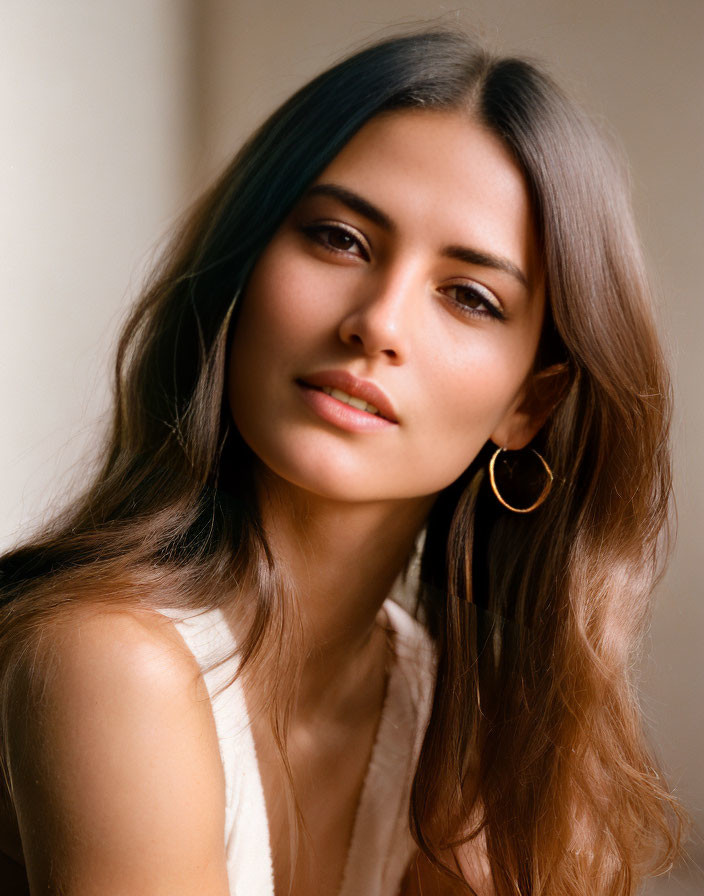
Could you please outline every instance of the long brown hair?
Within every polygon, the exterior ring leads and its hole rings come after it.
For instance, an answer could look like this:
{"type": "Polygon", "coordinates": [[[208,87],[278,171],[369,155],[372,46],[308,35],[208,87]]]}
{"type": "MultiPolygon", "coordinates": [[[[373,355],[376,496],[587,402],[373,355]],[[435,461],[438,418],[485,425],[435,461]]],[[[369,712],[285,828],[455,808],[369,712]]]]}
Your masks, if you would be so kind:
{"type": "MultiPolygon", "coordinates": [[[[458,480],[439,495],[428,519],[417,607],[437,645],[439,661],[432,711],[413,787],[410,822],[418,843],[431,862],[448,868],[448,847],[476,837],[484,846],[498,896],[632,893],[643,876],[666,868],[677,855],[682,817],[644,740],[631,668],[643,635],[670,498],[668,439],[670,388],[652,318],[648,286],[622,178],[591,124],[539,68],[522,60],[494,58],[458,32],[430,31],[385,41],[357,53],[306,85],[265,122],[190,214],[125,326],[117,353],[113,423],[98,472],[86,492],[38,536],[0,560],[0,725],[7,732],[10,694],[18,671],[35,655],[44,631],[80,600],[208,608],[234,599],[242,582],[254,583],[257,602],[239,668],[271,660],[275,671],[295,628],[287,588],[270,552],[250,482],[251,458],[223,404],[226,357],[239,297],[256,259],[301,193],[366,120],[384,110],[420,107],[463,109],[501,138],[524,173],[531,192],[544,263],[549,310],[535,368],[563,371],[563,396],[535,442],[554,470],[556,485],[550,499],[532,514],[511,514],[492,500],[484,474],[489,445],[458,480]]],[[[286,692],[274,689],[273,732],[285,756],[286,692]]],[[[10,759],[3,747],[2,764],[11,786],[10,759]]]]}

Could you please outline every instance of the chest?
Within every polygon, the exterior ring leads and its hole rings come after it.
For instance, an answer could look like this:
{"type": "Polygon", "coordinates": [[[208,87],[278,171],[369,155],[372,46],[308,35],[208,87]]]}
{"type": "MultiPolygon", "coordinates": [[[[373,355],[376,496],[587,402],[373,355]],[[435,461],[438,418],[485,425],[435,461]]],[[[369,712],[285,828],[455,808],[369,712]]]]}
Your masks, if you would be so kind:
{"type": "Polygon", "coordinates": [[[321,720],[317,725],[292,730],[287,750],[291,773],[289,783],[270,733],[261,722],[252,726],[266,811],[276,894],[288,893],[292,896],[336,896],[340,893],[361,799],[367,785],[374,786],[374,780],[367,781],[368,770],[374,753],[381,719],[383,696],[381,692],[377,711],[352,723],[321,720]],[[297,827],[295,811],[288,811],[294,794],[300,816],[297,827]]]}

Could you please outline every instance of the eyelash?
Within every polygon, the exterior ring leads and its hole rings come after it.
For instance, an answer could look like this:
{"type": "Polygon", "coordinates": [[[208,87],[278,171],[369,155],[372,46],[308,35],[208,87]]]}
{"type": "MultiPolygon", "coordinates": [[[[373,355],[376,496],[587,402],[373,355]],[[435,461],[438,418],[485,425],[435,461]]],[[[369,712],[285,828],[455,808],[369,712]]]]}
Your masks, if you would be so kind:
{"type": "Polygon", "coordinates": [[[369,261],[369,254],[368,250],[359,238],[354,231],[338,224],[318,224],[302,227],[304,233],[318,244],[328,251],[338,255],[347,256],[352,254],[347,250],[337,248],[331,245],[321,236],[326,233],[331,233],[342,234],[350,238],[360,251],[360,256],[364,261],[369,261]]]}
{"type": "MultiPolygon", "coordinates": [[[[303,233],[328,252],[341,256],[359,257],[366,261],[370,260],[369,252],[355,232],[339,224],[317,224],[302,227],[303,233]],[[347,250],[334,247],[322,235],[333,233],[342,234],[351,239],[353,244],[359,249],[361,255],[355,255],[347,250]]],[[[491,317],[493,319],[504,320],[505,316],[499,307],[487,296],[483,290],[474,285],[466,284],[454,284],[444,288],[443,293],[455,306],[464,315],[477,318],[491,317]],[[483,310],[471,307],[466,303],[447,295],[447,290],[454,290],[463,291],[480,300],[483,304],[483,310]]]]}
{"type": "Polygon", "coordinates": [[[485,295],[484,291],[473,285],[465,284],[453,284],[449,287],[444,287],[446,295],[448,290],[453,290],[455,289],[464,291],[474,298],[478,298],[483,304],[483,311],[477,308],[473,308],[466,304],[456,299],[449,298],[459,309],[461,313],[476,317],[484,317],[488,316],[494,319],[500,320],[504,320],[505,316],[499,307],[490,299],[485,295]]]}

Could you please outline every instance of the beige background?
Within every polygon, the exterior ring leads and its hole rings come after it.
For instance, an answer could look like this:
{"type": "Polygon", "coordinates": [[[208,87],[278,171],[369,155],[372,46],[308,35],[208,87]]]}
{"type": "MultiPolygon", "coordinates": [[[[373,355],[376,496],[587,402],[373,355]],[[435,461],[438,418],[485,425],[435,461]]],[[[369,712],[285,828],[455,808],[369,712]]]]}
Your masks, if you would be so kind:
{"type": "MultiPolygon", "coordinates": [[[[0,5],[0,106],[3,135],[0,145],[0,265],[2,276],[2,324],[0,328],[1,480],[0,544],[7,545],[82,478],[80,459],[94,447],[109,394],[107,378],[116,329],[158,244],[175,217],[261,118],[305,79],[369,36],[394,32],[394,27],[438,18],[476,30],[492,47],[543,58],[560,81],[590,108],[630,158],[635,207],[659,295],[664,337],[671,346],[677,393],[676,449],[679,539],[671,567],[658,592],[648,657],[643,666],[643,701],[659,747],[679,793],[700,823],[704,817],[704,672],[704,608],[700,540],[704,527],[704,402],[702,398],[704,311],[701,268],[704,228],[704,0],[469,0],[455,5],[407,0],[291,0],[287,3],[268,0],[5,0],[0,5]]],[[[648,889],[659,895],[704,893],[704,877],[681,871],[648,889]]],[[[691,846],[693,858],[704,867],[704,852],[698,842],[691,846]]]]}

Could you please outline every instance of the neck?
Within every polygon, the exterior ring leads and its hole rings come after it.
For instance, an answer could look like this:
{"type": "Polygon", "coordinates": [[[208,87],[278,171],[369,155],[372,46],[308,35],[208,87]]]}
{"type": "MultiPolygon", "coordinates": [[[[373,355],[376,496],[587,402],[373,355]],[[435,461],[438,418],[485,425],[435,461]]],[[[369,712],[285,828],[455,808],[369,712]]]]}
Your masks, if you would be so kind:
{"type": "Polygon", "coordinates": [[[373,635],[378,630],[377,619],[383,602],[408,559],[435,497],[357,504],[338,502],[297,489],[270,474],[264,474],[257,480],[263,524],[271,550],[286,573],[297,595],[300,609],[305,661],[299,691],[299,708],[319,701],[324,689],[320,683],[347,682],[374,660],[370,655],[376,650],[373,635]]]}

